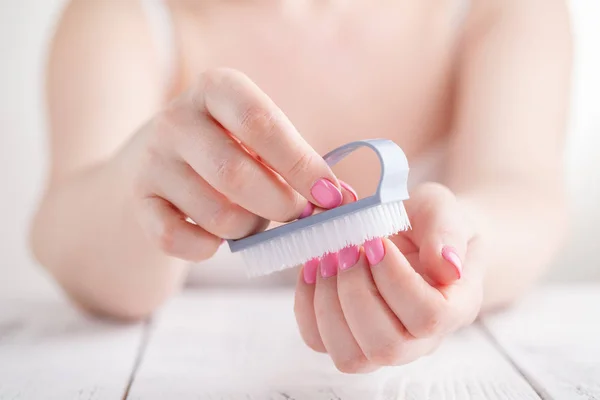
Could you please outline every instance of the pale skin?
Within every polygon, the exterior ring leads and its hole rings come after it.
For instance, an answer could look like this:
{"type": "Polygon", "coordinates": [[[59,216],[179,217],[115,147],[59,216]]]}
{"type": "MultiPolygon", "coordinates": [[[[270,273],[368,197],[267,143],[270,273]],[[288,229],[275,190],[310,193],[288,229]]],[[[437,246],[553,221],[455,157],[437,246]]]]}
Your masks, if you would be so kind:
{"type": "Polygon", "coordinates": [[[425,182],[415,187],[406,206],[413,229],[394,237],[376,241],[309,263],[298,270],[295,311],[300,333],[310,348],[328,353],[341,372],[363,372],[409,362],[433,351],[445,336],[473,321],[481,312],[510,304],[536,282],[561,244],[566,230],[561,160],[570,86],[571,42],[566,5],[557,0],[476,0],[458,31],[451,17],[453,1],[363,2],[170,2],[177,28],[178,70],[166,96],[160,83],[162,77],[148,27],[137,1],[75,1],[67,7],[52,45],[47,76],[51,166],[47,187],[31,227],[32,252],[76,304],[94,314],[128,320],[144,319],[182,286],[191,262],[210,260],[223,239],[238,238],[265,228],[269,221],[284,222],[330,207],[370,194],[377,182],[377,170],[364,154],[332,171],[319,156],[348,141],[373,137],[390,137],[414,160],[441,138],[449,144],[440,183],[425,182]]]}

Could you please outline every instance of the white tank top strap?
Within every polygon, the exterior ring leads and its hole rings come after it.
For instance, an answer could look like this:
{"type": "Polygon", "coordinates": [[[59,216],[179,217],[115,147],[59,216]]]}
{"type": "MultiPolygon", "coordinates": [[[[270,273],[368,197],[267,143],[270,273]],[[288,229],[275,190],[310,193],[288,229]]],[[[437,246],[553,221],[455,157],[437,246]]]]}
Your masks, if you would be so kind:
{"type": "Polygon", "coordinates": [[[163,81],[161,83],[166,93],[173,83],[177,61],[175,33],[171,12],[166,0],[140,0],[140,2],[152,33],[156,49],[158,53],[160,65],[162,72],[163,81]]]}

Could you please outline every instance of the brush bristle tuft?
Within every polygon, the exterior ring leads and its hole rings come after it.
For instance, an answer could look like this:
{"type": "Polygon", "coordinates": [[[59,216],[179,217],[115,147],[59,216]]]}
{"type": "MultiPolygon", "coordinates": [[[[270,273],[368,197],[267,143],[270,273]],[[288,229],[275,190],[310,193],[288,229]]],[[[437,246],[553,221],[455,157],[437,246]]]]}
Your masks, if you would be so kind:
{"type": "Polygon", "coordinates": [[[252,277],[265,275],[302,264],[311,259],[322,256],[327,253],[335,252],[352,245],[361,245],[366,241],[376,237],[386,237],[410,229],[410,223],[402,201],[398,201],[379,205],[362,210],[310,227],[281,236],[244,250],[240,253],[247,266],[247,276],[252,277]]]}

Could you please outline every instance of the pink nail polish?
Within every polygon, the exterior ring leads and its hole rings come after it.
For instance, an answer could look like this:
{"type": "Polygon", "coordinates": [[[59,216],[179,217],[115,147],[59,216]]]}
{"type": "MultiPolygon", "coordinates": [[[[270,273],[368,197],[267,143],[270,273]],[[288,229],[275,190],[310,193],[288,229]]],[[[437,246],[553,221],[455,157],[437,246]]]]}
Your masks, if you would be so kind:
{"type": "Polygon", "coordinates": [[[303,275],[305,283],[310,284],[314,284],[316,283],[316,279],[317,271],[319,264],[319,260],[320,259],[316,258],[305,263],[303,270],[303,275]]]}
{"type": "Polygon", "coordinates": [[[338,253],[329,253],[322,257],[321,262],[321,274],[323,278],[327,278],[335,276],[337,274],[338,260],[338,253]]]}
{"type": "Polygon", "coordinates": [[[312,215],[312,214],[314,210],[314,205],[311,203],[309,201],[303,211],[298,218],[298,219],[302,219],[312,215]]]}
{"type": "Polygon", "coordinates": [[[365,253],[370,265],[372,266],[376,265],[381,262],[385,255],[385,251],[382,240],[379,238],[375,238],[366,242],[364,245],[365,253]]]}
{"type": "Polygon", "coordinates": [[[443,258],[451,264],[455,269],[459,280],[462,275],[462,262],[457,252],[453,247],[449,246],[444,246],[441,252],[443,258]]]}
{"type": "Polygon", "coordinates": [[[358,200],[358,196],[355,190],[348,184],[343,181],[339,180],[340,184],[343,188],[347,190],[353,195],[354,199],[354,201],[356,201],[358,200]]]}
{"type": "Polygon", "coordinates": [[[339,266],[340,270],[346,270],[354,266],[358,262],[359,256],[359,246],[350,246],[341,250],[338,257],[339,261],[339,266]]]}
{"type": "Polygon", "coordinates": [[[311,194],[319,204],[321,206],[328,209],[336,207],[340,205],[343,201],[343,197],[341,191],[332,183],[328,180],[324,179],[319,179],[313,186],[311,190],[311,194]]]}

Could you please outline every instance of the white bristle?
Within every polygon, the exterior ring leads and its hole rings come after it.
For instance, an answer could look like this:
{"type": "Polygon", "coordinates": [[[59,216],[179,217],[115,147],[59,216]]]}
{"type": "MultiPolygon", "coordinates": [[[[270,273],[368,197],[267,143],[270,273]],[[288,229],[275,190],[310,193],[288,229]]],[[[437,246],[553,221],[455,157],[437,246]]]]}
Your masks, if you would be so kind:
{"type": "Polygon", "coordinates": [[[398,201],[375,206],[313,226],[271,239],[258,245],[242,250],[241,254],[247,266],[247,273],[249,277],[264,275],[302,264],[311,259],[322,256],[327,253],[336,252],[350,245],[361,245],[366,241],[376,237],[386,237],[410,229],[410,223],[402,201],[398,201]]]}

